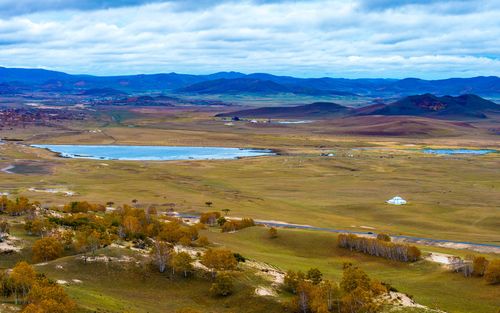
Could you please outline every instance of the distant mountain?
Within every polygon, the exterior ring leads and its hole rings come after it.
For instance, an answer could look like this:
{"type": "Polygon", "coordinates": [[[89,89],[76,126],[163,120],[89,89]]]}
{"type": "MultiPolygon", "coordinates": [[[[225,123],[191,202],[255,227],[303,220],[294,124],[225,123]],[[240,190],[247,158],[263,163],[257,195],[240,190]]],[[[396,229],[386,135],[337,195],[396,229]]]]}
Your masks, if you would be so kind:
{"type": "Polygon", "coordinates": [[[421,95],[409,96],[388,105],[376,105],[359,109],[357,113],[363,115],[402,115],[450,118],[464,117],[479,118],[486,118],[488,113],[500,113],[500,105],[482,98],[476,95],[466,94],[457,97],[449,96],[440,97],[430,94],[425,94],[421,95]]]}
{"type": "Polygon", "coordinates": [[[285,107],[264,107],[256,109],[251,109],[218,114],[216,117],[234,117],[236,116],[242,118],[267,118],[271,119],[276,118],[303,119],[301,118],[325,118],[345,115],[351,111],[349,108],[335,103],[325,102],[318,102],[301,106],[285,107]]]}
{"type": "Polygon", "coordinates": [[[353,95],[352,93],[332,90],[322,90],[311,87],[298,85],[286,84],[281,84],[274,81],[265,79],[264,77],[260,78],[255,75],[247,75],[249,76],[230,79],[224,78],[197,83],[187,87],[176,90],[177,92],[184,93],[213,94],[240,94],[244,93],[259,94],[271,94],[286,93],[312,95],[353,95]]]}
{"type": "Polygon", "coordinates": [[[454,78],[438,80],[424,80],[416,78],[396,79],[350,79],[325,77],[321,78],[299,78],[288,76],[278,76],[265,73],[244,74],[237,72],[222,72],[206,75],[192,75],[175,73],[139,75],[109,76],[73,75],[61,72],[38,69],[6,68],[0,67],[0,83],[6,83],[10,85],[24,85],[31,91],[49,91],[74,93],[90,89],[111,88],[124,91],[128,93],[141,93],[153,91],[186,92],[203,94],[266,93],[270,94],[281,93],[290,93],[312,95],[357,95],[383,97],[404,96],[416,94],[430,93],[438,95],[450,95],[473,94],[489,97],[500,97],[500,78],[495,76],[466,78],[454,78]]]}

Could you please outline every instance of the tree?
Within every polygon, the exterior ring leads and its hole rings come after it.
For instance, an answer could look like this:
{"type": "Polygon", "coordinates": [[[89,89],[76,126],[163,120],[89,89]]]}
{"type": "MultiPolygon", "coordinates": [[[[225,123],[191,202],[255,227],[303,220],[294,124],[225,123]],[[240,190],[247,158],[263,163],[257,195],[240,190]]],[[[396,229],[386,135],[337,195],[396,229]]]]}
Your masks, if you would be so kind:
{"type": "Polygon", "coordinates": [[[379,233],[377,236],[377,240],[385,241],[387,242],[391,242],[391,237],[387,234],[383,233],[379,233]]]}
{"type": "Polygon", "coordinates": [[[205,204],[207,207],[211,207],[213,203],[212,201],[206,201],[205,204]]]}
{"type": "Polygon", "coordinates": [[[204,247],[209,245],[210,243],[207,237],[205,236],[201,236],[196,240],[196,244],[199,246],[204,247]]]}
{"type": "Polygon", "coordinates": [[[472,258],[473,264],[473,268],[472,273],[477,276],[483,276],[488,266],[488,261],[485,257],[479,256],[475,256],[472,258]]]}
{"type": "Polygon", "coordinates": [[[19,296],[20,296],[24,299],[27,295],[36,278],[36,273],[32,266],[26,262],[22,261],[22,262],[17,263],[10,274],[10,279],[11,277],[14,292],[15,296],[15,303],[18,304],[19,296]]]}
{"type": "Polygon", "coordinates": [[[134,216],[126,216],[123,221],[123,225],[126,233],[128,237],[133,237],[139,233],[140,233],[142,229],[141,224],[138,218],[134,216]]]}
{"type": "Polygon", "coordinates": [[[368,313],[372,313],[379,312],[381,309],[383,304],[379,299],[380,294],[386,291],[385,287],[380,284],[381,283],[371,281],[367,274],[362,270],[350,264],[345,264],[344,267],[343,276],[340,285],[344,294],[341,300],[342,304],[342,309],[347,312],[368,313]]]}
{"type": "Polygon", "coordinates": [[[185,278],[186,277],[187,277],[189,273],[193,270],[193,267],[191,263],[193,262],[193,258],[186,252],[181,252],[174,254],[171,263],[173,270],[176,271],[183,272],[185,278]]]}
{"type": "Polygon", "coordinates": [[[28,295],[28,299],[29,305],[21,313],[71,313],[76,310],[76,304],[70,299],[61,286],[45,281],[41,281],[35,284],[34,284],[28,295]]]}
{"type": "Polygon", "coordinates": [[[322,277],[323,275],[319,269],[315,268],[312,268],[308,270],[306,277],[309,280],[315,285],[319,284],[322,280],[322,277]]]}
{"type": "Polygon", "coordinates": [[[27,218],[26,221],[24,228],[30,235],[43,236],[44,236],[50,233],[55,227],[55,225],[48,220],[47,219],[39,218],[32,218],[34,219],[27,218]]]}
{"type": "Polygon", "coordinates": [[[269,236],[269,238],[274,239],[274,238],[278,238],[278,231],[275,227],[271,227],[267,232],[269,236]]]}
{"type": "Polygon", "coordinates": [[[226,217],[228,214],[231,210],[227,208],[221,210],[224,214],[226,217]]]}
{"type": "Polygon", "coordinates": [[[226,273],[221,273],[216,276],[214,283],[211,285],[210,292],[215,296],[225,296],[223,297],[230,295],[233,291],[234,286],[233,285],[232,279],[230,275],[226,273]]]}
{"type": "Polygon", "coordinates": [[[223,226],[227,221],[228,220],[224,217],[222,216],[217,219],[217,223],[219,226],[223,226]]]}
{"type": "Polygon", "coordinates": [[[200,223],[205,224],[212,226],[216,224],[218,218],[221,216],[219,212],[205,212],[207,213],[202,213],[200,217],[200,223]]]}
{"type": "Polygon", "coordinates": [[[286,290],[292,293],[296,294],[299,284],[305,279],[305,275],[302,271],[295,272],[291,270],[288,270],[284,277],[284,286],[286,290]]]}
{"type": "Polygon", "coordinates": [[[488,284],[499,284],[500,282],[500,260],[494,260],[490,262],[489,263],[484,274],[484,278],[488,284]]]}
{"type": "Polygon", "coordinates": [[[234,255],[230,250],[224,249],[208,249],[204,254],[201,259],[201,263],[210,269],[214,279],[217,271],[225,271],[232,270],[236,269],[238,263],[234,255]]]}
{"type": "Polygon", "coordinates": [[[87,253],[90,252],[94,257],[96,251],[104,244],[106,240],[102,237],[100,233],[95,230],[91,229],[84,229],[77,232],[75,236],[75,243],[76,249],[84,254],[85,263],[87,260],[87,253]]]}
{"type": "Polygon", "coordinates": [[[0,234],[4,233],[7,234],[9,233],[9,228],[10,230],[9,224],[6,220],[0,219],[0,234]]]}
{"type": "Polygon", "coordinates": [[[339,312],[340,310],[340,290],[337,284],[327,280],[326,280],[319,284],[312,290],[311,301],[310,308],[311,306],[311,311],[319,313],[325,313],[334,311],[339,312]]]}
{"type": "Polygon", "coordinates": [[[53,237],[46,237],[38,240],[33,244],[32,250],[33,254],[33,258],[35,262],[44,262],[56,259],[62,255],[63,251],[63,247],[62,243],[53,237]]]}
{"type": "Polygon", "coordinates": [[[153,242],[153,248],[151,252],[151,255],[153,259],[154,264],[158,267],[159,272],[161,273],[165,272],[166,268],[170,261],[172,256],[173,251],[170,244],[164,241],[158,239],[153,242]]]}

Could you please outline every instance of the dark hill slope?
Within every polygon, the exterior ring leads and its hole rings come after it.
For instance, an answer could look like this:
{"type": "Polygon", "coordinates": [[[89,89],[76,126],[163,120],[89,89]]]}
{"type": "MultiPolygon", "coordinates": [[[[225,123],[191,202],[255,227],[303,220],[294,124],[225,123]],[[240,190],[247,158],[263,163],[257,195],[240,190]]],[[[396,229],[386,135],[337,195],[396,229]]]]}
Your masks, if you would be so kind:
{"type": "Polygon", "coordinates": [[[246,118],[288,118],[292,119],[301,118],[324,118],[338,116],[342,116],[350,112],[350,109],[335,103],[325,102],[317,102],[312,104],[290,107],[263,107],[261,108],[244,110],[219,114],[215,116],[220,117],[231,117],[236,116],[246,118]]]}
{"type": "Polygon", "coordinates": [[[227,79],[224,78],[197,83],[187,87],[179,89],[178,91],[183,92],[205,94],[220,94],[245,93],[268,93],[268,94],[289,92],[288,88],[272,81],[256,79],[243,78],[227,79]]]}
{"type": "Polygon", "coordinates": [[[472,118],[486,118],[489,113],[500,113],[500,105],[475,95],[469,94],[462,95],[457,97],[449,96],[438,97],[430,94],[424,94],[422,95],[409,96],[390,104],[371,110],[364,108],[358,110],[358,114],[381,115],[402,115],[451,118],[467,117],[472,118]]]}

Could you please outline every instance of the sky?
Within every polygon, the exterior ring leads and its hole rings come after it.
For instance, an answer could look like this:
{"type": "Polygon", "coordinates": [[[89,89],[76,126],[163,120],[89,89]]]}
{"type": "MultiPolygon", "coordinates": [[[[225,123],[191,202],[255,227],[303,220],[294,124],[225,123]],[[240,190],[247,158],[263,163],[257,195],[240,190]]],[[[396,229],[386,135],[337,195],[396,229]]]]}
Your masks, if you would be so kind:
{"type": "Polygon", "coordinates": [[[203,74],[225,71],[237,71],[247,73],[263,72],[302,77],[334,77],[357,78],[379,77],[388,78],[418,77],[428,79],[500,75],[500,0],[397,0],[245,0],[241,1],[185,0],[154,1],[128,0],[0,0],[0,66],[9,67],[44,68],[78,74],[111,75],[176,72],[180,73],[203,74]]]}

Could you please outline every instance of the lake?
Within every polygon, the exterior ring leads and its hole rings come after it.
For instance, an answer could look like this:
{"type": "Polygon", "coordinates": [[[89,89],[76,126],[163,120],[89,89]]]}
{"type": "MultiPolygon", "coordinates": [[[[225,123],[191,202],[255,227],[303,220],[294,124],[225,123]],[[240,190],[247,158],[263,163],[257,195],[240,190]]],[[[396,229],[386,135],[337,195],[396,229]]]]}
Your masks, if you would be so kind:
{"type": "Polygon", "coordinates": [[[57,153],[62,157],[104,160],[127,160],[144,161],[149,160],[154,161],[177,160],[211,160],[234,159],[244,157],[250,157],[271,155],[275,155],[271,150],[261,149],[228,148],[224,147],[196,147],[174,146],[136,146],[114,145],[32,145],[32,147],[47,149],[57,153]]]}
{"type": "Polygon", "coordinates": [[[436,154],[450,155],[461,154],[482,155],[490,153],[498,152],[496,150],[486,149],[423,149],[423,153],[436,154]]]}

